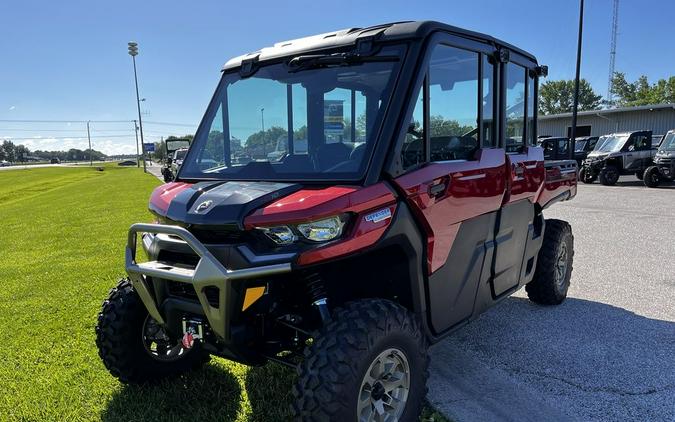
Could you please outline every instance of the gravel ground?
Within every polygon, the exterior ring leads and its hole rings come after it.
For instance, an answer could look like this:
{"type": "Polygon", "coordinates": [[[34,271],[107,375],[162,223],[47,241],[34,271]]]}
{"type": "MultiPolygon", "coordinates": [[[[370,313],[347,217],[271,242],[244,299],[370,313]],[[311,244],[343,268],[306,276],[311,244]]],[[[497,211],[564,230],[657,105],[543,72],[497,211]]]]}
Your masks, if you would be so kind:
{"type": "Polygon", "coordinates": [[[527,421],[560,420],[599,421],[675,421],[675,185],[650,190],[633,177],[623,177],[617,186],[581,185],[577,197],[571,201],[554,205],[545,212],[547,218],[560,218],[571,223],[575,239],[574,268],[567,302],[557,307],[540,307],[528,301],[523,289],[432,349],[432,374],[429,384],[429,401],[454,421],[527,421]]]}

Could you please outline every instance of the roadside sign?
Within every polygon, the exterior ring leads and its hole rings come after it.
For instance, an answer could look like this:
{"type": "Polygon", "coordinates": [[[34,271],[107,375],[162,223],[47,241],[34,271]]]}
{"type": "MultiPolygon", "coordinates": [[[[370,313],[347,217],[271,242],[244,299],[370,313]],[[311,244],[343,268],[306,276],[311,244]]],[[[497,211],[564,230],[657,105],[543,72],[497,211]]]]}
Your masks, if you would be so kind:
{"type": "Polygon", "coordinates": [[[155,147],[154,143],[144,143],[144,148],[146,152],[153,152],[155,151],[155,147]]]}

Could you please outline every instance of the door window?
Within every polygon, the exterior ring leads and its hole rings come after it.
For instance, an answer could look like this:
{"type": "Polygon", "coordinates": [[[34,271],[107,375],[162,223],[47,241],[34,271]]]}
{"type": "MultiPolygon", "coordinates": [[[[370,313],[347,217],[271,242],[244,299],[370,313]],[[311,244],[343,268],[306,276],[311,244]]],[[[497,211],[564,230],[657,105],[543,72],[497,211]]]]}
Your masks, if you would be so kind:
{"type": "Polygon", "coordinates": [[[425,162],[425,150],[424,103],[423,90],[421,89],[417,97],[410,123],[406,129],[406,133],[401,152],[401,160],[403,169],[406,170],[425,162]]]}
{"type": "Polygon", "coordinates": [[[536,145],[536,131],[534,122],[535,122],[536,105],[535,102],[535,90],[536,80],[533,74],[528,76],[527,99],[527,144],[532,146],[536,145]]]}
{"type": "Polygon", "coordinates": [[[429,119],[430,153],[431,161],[440,161],[464,159],[472,159],[478,146],[478,89],[479,77],[478,66],[479,54],[445,45],[438,45],[434,49],[431,57],[429,71],[429,119]]]}
{"type": "Polygon", "coordinates": [[[506,111],[505,146],[506,152],[513,153],[517,153],[521,152],[525,144],[525,81],[526,73],[525,68],[514,63],[508,63],[506,66],[506,111]]]}
{"type": "Polygon", "coordinates": [[[494,119],[494,65],[491,63],[488,55],[482,55],[482,62],[483,71],[482,80],[482,116],[483,120],[482,127],[482,146],[486,148],[495,146],[494,137],[495,120],[494,119]]]}

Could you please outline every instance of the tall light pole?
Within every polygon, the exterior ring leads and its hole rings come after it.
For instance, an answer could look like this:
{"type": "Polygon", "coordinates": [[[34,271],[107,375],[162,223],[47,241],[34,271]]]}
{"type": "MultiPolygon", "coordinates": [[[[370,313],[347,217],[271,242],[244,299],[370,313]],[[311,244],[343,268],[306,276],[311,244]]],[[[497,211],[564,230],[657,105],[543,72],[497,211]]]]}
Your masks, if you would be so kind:
{"type": "Polygon", "coordinates": [[[136,42],[128,42],[128,52],[132,57],[134,73],[135,86],[137,101],[138,120],[140,129],[140,133],[142,148],[142,155],[144,167],[144,172],[148,173],[147,172],[145,157],[145,152],[143,132],[140,105],[140,100],[138,87],[136,66],[135,61],[135,57],[138,53],[138,48],[136,42]]]}
{"type": "Polygon", "coordinates": [[[571,144],[569,150],[569,159],[574,159],[574,150],[577,128],[577,120],[579,96],[580,70],[581,63],[582,45],[583,16],[584,12],[584,0],[580,0],[579,18],[578,37],[576,64],[576,69],[574,89],[574,95],[572,117],[571,138],[570,142],[571,144]]]}
{"type": "Polygon", "coordinates": [[[266,157],[266,143],[264,117],[264,107],[263,107],[260,109],[261,113],[261,121],[262,131],[263,149],[263,153],[266,157]]]}
{"type": "Polygon", "coordinates": [[[91,166],[93,165],[92,152],[91,142],[90,133],[90,121],[87,121],[87,133],[88,137],[89,149],[90,167],[91,166]]]}
{"type": "Polygon", "coordinates": [[[133,120],[135,133],[136,140],[137,156],[137,161],[136,159],[137,164],[137,168],[141,167],[140,166],[139,148],[138,139],[138,129],[137,121],[135,120],[133,120]]]}

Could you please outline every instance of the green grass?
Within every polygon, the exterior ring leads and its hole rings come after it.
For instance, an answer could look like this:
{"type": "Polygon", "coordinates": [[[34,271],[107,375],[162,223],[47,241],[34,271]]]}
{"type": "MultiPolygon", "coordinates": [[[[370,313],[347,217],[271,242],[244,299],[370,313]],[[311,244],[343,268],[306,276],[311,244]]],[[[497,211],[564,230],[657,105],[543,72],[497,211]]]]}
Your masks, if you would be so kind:
{"type": "MultiPolygon", "coordinates": [[[[106,371],[98,356],[94,341],[94,329],[101,302],[123,274],[123,249],[129,224],[152,220],[147,208],[149,193],[161,182],[137,169],[105,165],[104,172],[89,168],[43,168],[0,172],[0,324],[2,351],[0,361],[0,420],[127,421],[209,421],[287,421],[294,371],[274,364],[252,369],[217,357],[202,370],[156,386],[139,387],[122,385],[106,371]]],[[[443,417],[427,407],[422,420],[443,421],[443,417]]]]}

